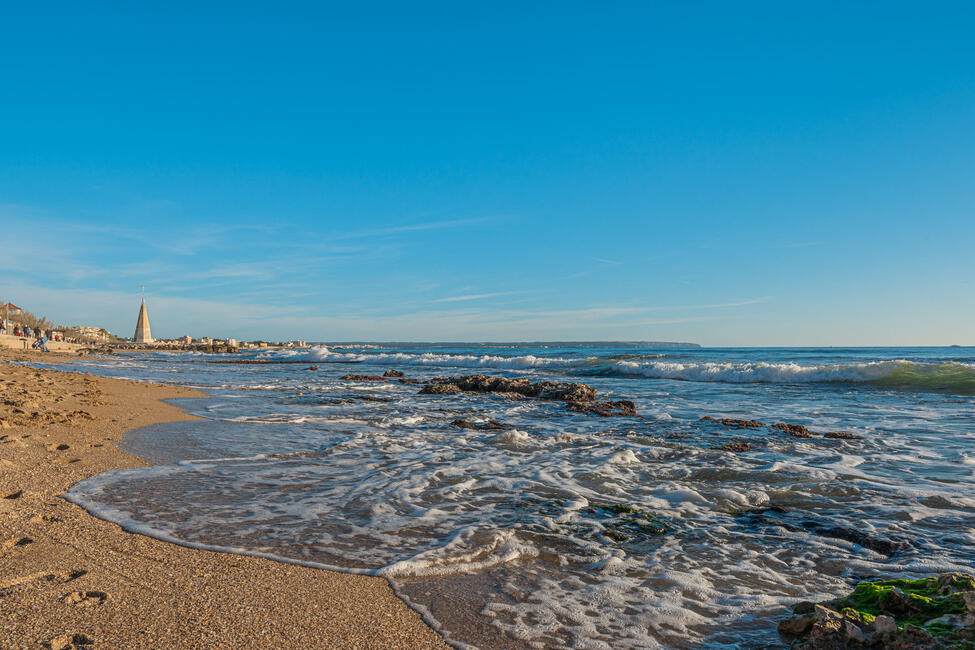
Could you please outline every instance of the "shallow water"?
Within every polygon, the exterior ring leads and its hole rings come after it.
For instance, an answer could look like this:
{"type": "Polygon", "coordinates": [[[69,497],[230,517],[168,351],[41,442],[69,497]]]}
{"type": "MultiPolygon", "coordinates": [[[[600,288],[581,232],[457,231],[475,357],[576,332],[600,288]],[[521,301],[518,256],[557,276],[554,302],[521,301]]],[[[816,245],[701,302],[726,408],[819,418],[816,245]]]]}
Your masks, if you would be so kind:
{"type": "Polygon", "coordinates": [[[834,596],[862,577],[970,569],[975,561],[975,350],[970,348],[771,350],[669,350],[457,347],[436,349],[325,350],[262,353],[270,359],[307,359],[318,371],[305,364],[234,365],[202,363],[206,355],[128,355],[83,364],[93,373],[199,386],[212,396],[179,404],[208,420],[160,425],[130,433],[124,447],[157,465],[106,473],[75,485],[68,498],[133,530],[175,541],[384,575],[453,642],[488,647],[618,648],[782,645],[774,624],[793,601],[834,596]],[[341,381],[344,373],[379,374],[394,367],[417,379],[479,372],[590,383],[607,399],[633,399],[643,418],[604,418],[568,412],[562,403],[480,395],[426,396],[407,384],[341,381]],[[803,424],[816,432],[845,431],[857,439],[797,438],[772,429],[735,429],[699,420],[706,415],[803,424]],[[450,424],[455,418],[511,424],[507,430],[465,430],[450,424]],[[714,448],[736,440],[752,447],[739,454],[714,448]]]}

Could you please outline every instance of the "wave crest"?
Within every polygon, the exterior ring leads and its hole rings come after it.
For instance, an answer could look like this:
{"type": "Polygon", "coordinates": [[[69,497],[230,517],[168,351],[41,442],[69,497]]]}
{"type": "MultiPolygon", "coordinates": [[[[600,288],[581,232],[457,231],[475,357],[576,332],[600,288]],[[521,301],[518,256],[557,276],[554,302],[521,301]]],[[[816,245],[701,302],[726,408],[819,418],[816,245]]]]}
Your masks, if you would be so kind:
{"type": "Polygon", "coordinates": [[[955,362],[941,363],[919,363],[901,359],[895,360],[833,365],[807,366],[794,363],[769,363],[763,362],[739,363],[691,362],[687,363],[655,361],[645,362],[620,361],[612,365],[612,371],[621,375],[703,382],[747,383],[862,383],[884,386],[945,390],[975,395],[975,366],[955,362]]]}

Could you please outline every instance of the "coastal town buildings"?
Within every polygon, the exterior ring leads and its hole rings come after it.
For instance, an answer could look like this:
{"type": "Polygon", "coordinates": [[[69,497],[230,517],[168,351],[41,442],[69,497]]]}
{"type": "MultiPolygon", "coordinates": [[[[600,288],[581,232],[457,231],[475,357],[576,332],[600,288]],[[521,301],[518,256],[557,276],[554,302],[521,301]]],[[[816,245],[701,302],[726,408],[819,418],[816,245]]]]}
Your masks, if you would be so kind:
{"type": "Polygon", "coordinates": [[[92,326],[76,326],[73,328],[81,340],[93,343],[108,343],[118,339],[106,329],[92,326]]]}

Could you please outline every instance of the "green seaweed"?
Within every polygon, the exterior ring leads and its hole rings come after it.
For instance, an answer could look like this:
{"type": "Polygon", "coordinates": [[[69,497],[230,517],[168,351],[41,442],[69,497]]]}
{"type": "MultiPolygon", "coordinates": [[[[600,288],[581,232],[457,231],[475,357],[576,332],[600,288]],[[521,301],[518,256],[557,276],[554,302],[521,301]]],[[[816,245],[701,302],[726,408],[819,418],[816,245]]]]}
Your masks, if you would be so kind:
{"type": "Polygon", "coordinates": [[[846,607],[841,610],[841,614],[845,617],[853,621],[858,624],[870,624],[875,620],[876,616],[868,612],[856,610],[850,607],[846,607]]]}
{"type": "Polygon", "coordinates": [[[925,625],[926,622],[946,615],[962,613],[966,610],[962,593],[953,590],[961,589],[968,590],[972,588],[972,579],[963,577],[942,585],[937,578],[927,578],[914,580],[902,579],[862,582],[858,584],[850,595],[835,602],[845,615],[854,620],[858,617],[868,623],[867,617],[872,618],[882,614],[894,616],[898,628],[902,629],[907,624],[922,628],[934,635],[943,636],[952,633],[953,627],[941,622],[925,625]]]}
{"type": "Polygon", "coordinates": [[[620,503],[616,504],[598,507],[603,510],[620,516],[618,522],[631,530],[635,529],[646,535],[663,535],[671,532],[675,529],[665,519],[631,505],[620,503]]]}
{"type": "Polygon", "coordinates": [[[625,504],[619,503],[611,506],[606,509],[616,514],[634,514],[640,512],[636,507],[625,504]]]}

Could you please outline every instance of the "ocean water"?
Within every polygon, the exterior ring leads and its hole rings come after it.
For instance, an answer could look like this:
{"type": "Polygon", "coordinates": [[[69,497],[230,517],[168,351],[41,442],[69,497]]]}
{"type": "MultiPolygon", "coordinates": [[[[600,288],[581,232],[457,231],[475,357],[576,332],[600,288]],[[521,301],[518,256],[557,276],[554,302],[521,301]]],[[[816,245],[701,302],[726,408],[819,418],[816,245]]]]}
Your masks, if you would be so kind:
{"type": "Polygon", "coordinates": [[[857,580],[877,576],[917,576],[948,570],[971,571],[975,561],[975,348],[833,349],[626,349],[497,347],[316,349],[251,353],[251,357],[303,363],[235,365],[202,354],[127,354],[77,364],[92,373],[199,387],[211,397],[178,403],[205,420],[152,426],[128,434],[122,446],[156,464],[151,467],[108,472],[74,485],[67,498],[128,529],[180,543],[383,576],[454,645],[487,648],[783,647],[774,627],[793,602],[836,597],[857,580]],[[477,373],[589,383],[606,399],[632,399],[642,417],[603,417],[569,412],[560,401],[516,400],[490,395],[419,395],[419,385],[340,380],[347,373],[380,374],[389,367],[416,379],[477,373]],[[705,416],[803,424],[818,435],[801,439],[772,428],[738,429],[700,419],[705,416]],[[512,425],[504,429],[464,429],[451,424],[456,419],[512,425]],[[727,443],[749,443],[747,452],[719,449],[727,443]],[[823,432],[848,432],[852,439],[822,437],[823,432]]]}

